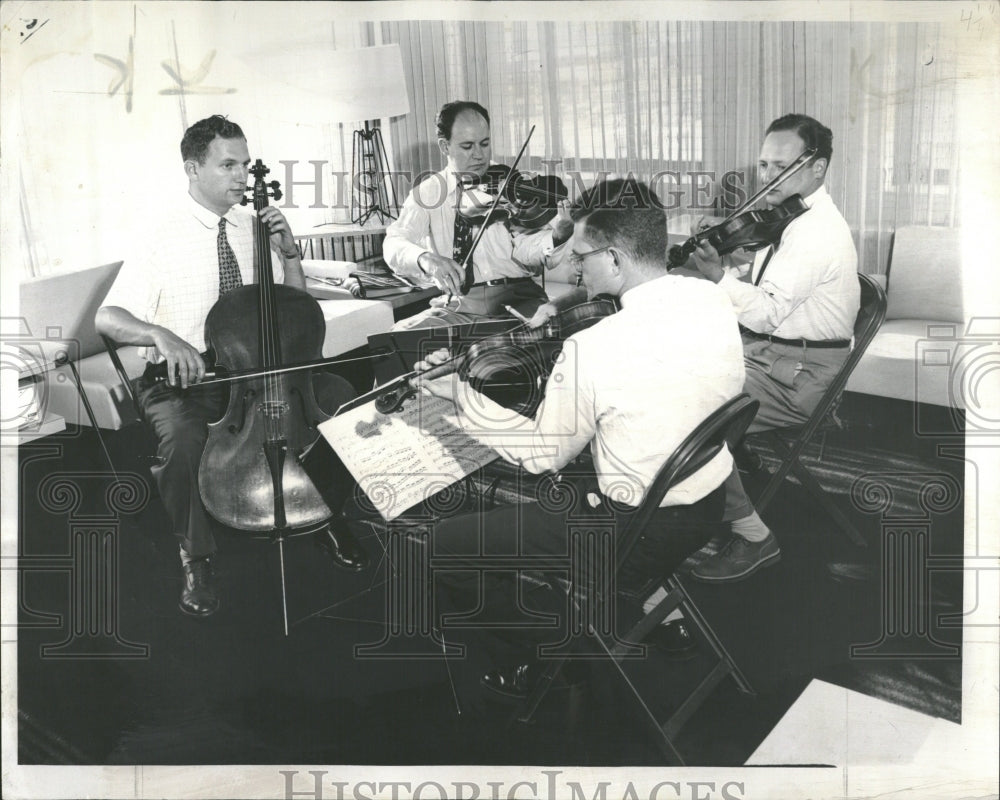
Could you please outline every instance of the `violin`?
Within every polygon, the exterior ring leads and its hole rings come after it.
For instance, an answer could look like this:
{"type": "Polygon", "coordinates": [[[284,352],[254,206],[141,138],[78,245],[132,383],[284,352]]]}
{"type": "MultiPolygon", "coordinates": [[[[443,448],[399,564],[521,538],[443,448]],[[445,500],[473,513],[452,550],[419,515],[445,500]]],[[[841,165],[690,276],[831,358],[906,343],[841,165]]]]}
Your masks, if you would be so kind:
{"type": "Polygon", "coordinates": [[[705,240],[714,247],[721,256],[741,248],[756,250],[779,242],[783,231],[791,221],[805,213],[809,208],[799,194],[795,194],[771,209],[746,211],[715,226],[706,229],[691,237],[682,244],[671,247],[669,251],[669,267],[683,266],[700,243],[705,240]]]}
{"type": "Polygon", "coordinates": [[[749,210],[756,202],[811,162],[818,152],[816,148],[811,148],[802,154],[719,224],[705,229],[692,236],[682,244],[671,247],[668,254],[669,268],[683,266],[694,251],[704,241],[710,243],[721,256],[742,248],[754,250],[778,243],[785,228],[793,220],[809,210],[800,195],[792,195],[776,207],[766,210],[749,210]]]}
{"type": "Polygon", "coordinates": [[[500,211],[501,203],[507,194],[508,187],[512,182],[512,176],[518,174],[516,168],[526,150],[536,126],[532,126],[526,139],[515,158],[512,166],[500,180],[496,193],[482,218],[483,221],[466,254],[460,267],[465,272],[465,279],[461,287],[461,294],[466,295],[472,286],[474,270],[472,268],[473,255],[490,223],[502,218],[505,212],[500,211]]]}
{"type": "Polygon", "coordinates": [[[493,222],[508,220],[526,229],[539,229],[550,221],[556,214],[558,201],[568,198],[568,190],[564,182],[556,175],[536,175],[531,177],[503,165],[491,165],[482,176],[471,176],[474,182],[464,188],[458,213],[473,224],[487,225],[493,222]],[[490,214],[490,206],[499,195],[502,203],[490,214]]]}
{"type": "MultiPolygon", "coordinates": [[[[317,404],[308,370],[282,371],[282,366],[292,352],[305,361],[319,361],[325,333],[324,316],[317,301],[303,290],[274,282],[267,226],[258,216],[255,220],[255,253],[258,282],[232,290],[219,298],[206,318],[206,339],[220,369],[232,374],[254,374],[232,382],[227,410],[220,420],[209,425],[208,437],[199,468],[199,488],[205,507],[213,517],[232,528],[245,531],[267,531],[280,536],[285,530],[316,528],[334,515],[299,460],[319,440],[318,424],[329,418],[317,404]]],[[[259,158],[249,172],[254,175],[254,207],[258,212],[268,205],[268,188],[263,179],[268,171],[259,158]]],[[[275,181],[271,183],[271,192],[280,197],[275,181]]]]}
{"type": "Polygon", "coordinates": [[[533,418],[544,396],[544,388],[566,339],[574,334],[591,326],[619,309],[617,299],[602,297],[571,307],[552,318],[543,326],[532,329],[525,325],[478,340],[447,361],[422,372],[411,372],[379,390],[375,400],[376,409],[386,415],[400,410],[405,402],[417,393],[412,378],[433,379],[456,373],[474,388],[505,407],[524,416],[533,418]]]}

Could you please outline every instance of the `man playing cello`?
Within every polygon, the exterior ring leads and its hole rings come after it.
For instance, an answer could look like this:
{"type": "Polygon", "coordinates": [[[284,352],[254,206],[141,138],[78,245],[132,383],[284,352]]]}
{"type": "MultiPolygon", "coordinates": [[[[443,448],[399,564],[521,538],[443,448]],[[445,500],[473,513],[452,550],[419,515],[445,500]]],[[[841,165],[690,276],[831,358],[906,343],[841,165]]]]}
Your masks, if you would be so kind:
{"type": "MultiPolygon", "coordinates": [[[[246,138],[238,125],[217,114],[193,124],[184,134],[180,149],[189,184],[187,196],[158,221],[158,226],[136,259],[127,259],[95,318],[97,331],[120,343],[144,346],[148,367],[137,388],[138,402],[157,439],[158,463],[151,471],[179,543],[185,581],[179,603],[183,613],[205,617],[217,611],[219,600],[212,561],[216,550],[214,523],[204,508],[198,489],[199,462],[208,436],[207,424],[224,416],[227,392],[218,385],[183,391],[205,377],[205,319],[218,298],[231,289],[254,282],[253,213],[238,207],[247,187],[249,156],[246,138]],[[154,380],[154,364],[166,364],[166,381],[154,380]]],[[[269,205],[259,213],[269,230],[275,281],[304,290],[305,283],[299,256],[289,225],[278,209],[269,205]]],[[[347,531],[328,529],[317,534],[317,542],[341,567],[363,569],[366,556],[347,531]]],[[[328,412],[355,396],[352,386],[340,377],[325,374],[316,376],[319,402],[328,412]]]]}

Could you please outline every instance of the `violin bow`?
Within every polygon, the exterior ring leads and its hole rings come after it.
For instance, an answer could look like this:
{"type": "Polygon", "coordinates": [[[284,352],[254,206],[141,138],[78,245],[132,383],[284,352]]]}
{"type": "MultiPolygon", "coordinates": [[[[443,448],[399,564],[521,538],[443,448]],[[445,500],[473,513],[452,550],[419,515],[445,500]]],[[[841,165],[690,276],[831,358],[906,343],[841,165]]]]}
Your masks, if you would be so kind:
{"type": "Polygon", "coordinates": [[[530,141],[536,126],[532,125],[527,137],[515,159],[513,164],[500,186],[497,195],[486,214],[484,223],[479,229],[461,266],[466,275],[461,288],[462,295],[467,294],[472,284],[473,272],[467,268],[474,253],[488,225],[489,220],[495,212],[503,198],[508,184],[514,174],[518,164],[524,153],[530,141]]]}
{"type": "Polygon", "coordinates": [[[752,206],[769,192],[803,168],[818,154],[818,148],[811,148],[800,155],[793,163],[789,165],[751,197],[741,206],[726,217],[722,224],[731,220],[752,206]]]}

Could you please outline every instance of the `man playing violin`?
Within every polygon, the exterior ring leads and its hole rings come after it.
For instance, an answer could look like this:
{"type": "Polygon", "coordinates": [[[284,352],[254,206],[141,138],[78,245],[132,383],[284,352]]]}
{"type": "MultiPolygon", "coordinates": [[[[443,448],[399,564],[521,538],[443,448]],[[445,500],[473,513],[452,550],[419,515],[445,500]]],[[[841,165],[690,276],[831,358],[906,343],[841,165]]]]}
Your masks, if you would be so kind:
{"type": "MultiPolygon", "coordinates": [[[[198,469],[208,435],[207,424],[224,416],[227,392],[220,384],[188,390],[205,377],[205,319],[218,298],[228,290],[254,282],[253,212],[239,208],[247,186],[249,155],[246,138],[238,125],[217,114],[193,124],[182,137],[181,154],[189,183],[188,194],[160,219],[135,259],[127,259],[94,319],[98,332],[120,343],[144,346],[148,367],[137,387],[137,400],[157,439],[157,463],[151,471],[179,543],[185,581],[180,600],[181,611],[196,616],[210,616],[220,604],[211,561],[216,549],[213,524],[203,505],[198,488],[198,469]],[[166,381],[155,380],[155,373],[165,367],[166,381]]],[[[259,212],[269,231],[275,281],[304,290],[305,284],[299,254],[288,223],[277,207],[267,206],[259,212]]],[[[351,569],[364,568],[364,554],[346,531],[325,530],[316,539],[338,564],[351,569]]],[[[325,374],[315,376],[319,404],[331,411],[354,396],[353,388],[341,377],[325,374]]]]}
{"type": "MultiPolygon", "coordinates": [[[[509,461],[533,473],[563,470],[589,445],[595,474],[580,481],[573,509],[542,501],[449,518],[437,524],[433,532],[434,553],[454,555],[515,553],[530,556],[566,555],[573,519],[603,517],[613,529],[621,530],[667,457],[710,414],[741,391],[744,379],[742,349],[735,315],[725,293],[707,282],[668,274],[664,258],[667,242],[663,207],[649,201],[649,188],[631,179],[602,182],[590,190],[589,212],[576,221],[570,255],[589,297],[601,294],[620,298],[622,310],[567,338],[562,357],[549,378],[534,421],[496,405],[455,376],[420,381],[427,392],[455,402],[461,427],[509,461]],[[686,341],[686,347],[663,347],[663,342],[686,341]],[[636,201],[619,203],[626,195],[636,201]]],[[[619,573],[619,584],[636,591],[651,573],[668,574],[708,541],[724,510],[727,479],[738,478],[726,449],[690,477],[670,490],[633,556],[619,573]]],[[[507,696],[523,696],[531,688],[533,629],[516,629],[514,642],[500,629],[482,633],[499,669],[487,673],[480,680],[486,688],[507,696]]],[[[439,578],[445,604],[467,608],[479,598],[478,577],[472,573],[445,573],[439,578]]],[[[518,594],[510,590],[510,576],[485,572],[484,613],[488,619],[511,619],[503,604],[518,594]]],[[[565,616],[568,598],[551,588],[532,592],[525,583],[525,604],[565,616]]],[[[423,371],[448,356],[440,350],[417,367],[423,371]]],[[[543,633],[552,643],[560,639],[558,630],[543,633]]]]}
{"type": "Polygon", "coordinates": [[[383,246],[384,260],[398,276],[424,287],[438,287],[445,295],[432,301],[435,307],[398,323],[396,330],[449,326],[480,321],[488,317],[509,317],[508,306],[529,317],[548,298],[531,277],[541,269],[556,266],[573,228],[563,205],[550,227],[529,231],[508,220],[489,223],[465,269],[462,265],[475,237],[478,225],[461,212],[469,191],[465,183],[477,184],[491,163],[491,139],[489,113],[483,106],[470,100],[445,103],[436,118],[438,145],[447,162],[445,169],[416,185],[405,200],[398,219],[388,227],[383,246]],[[472,286],[464,295],[463,284],[472,286]]]}
{"type": "MultiPolygon", "coordinates": [[[[808,164],[765,194],[765,200],[773,208],[794,195],[800,195],[809,209],[785,226],[778,244],[758,251],[746,273],[724,267],[717,251],[703,240],[694,252],[694,260],[701,273],[725,291],[737,312],[743,337],[746,373],[745,391],[762,405],[748,432],[785,427],[806,422],[849,355],[854,325],[860,303],[856,248],[849,227],[823,185],[832,153],[832,131],[808,115],[790,114],[773,121],[766,132],[758,163],[759,178],[766,183],[815,148],[808,164]]],[[[734,538],[718,555],[698,566],[691,574],[699,580],[714,582],[738,580],[781,558],[778,543],[756,513],[733,522],[734,538]]]]}

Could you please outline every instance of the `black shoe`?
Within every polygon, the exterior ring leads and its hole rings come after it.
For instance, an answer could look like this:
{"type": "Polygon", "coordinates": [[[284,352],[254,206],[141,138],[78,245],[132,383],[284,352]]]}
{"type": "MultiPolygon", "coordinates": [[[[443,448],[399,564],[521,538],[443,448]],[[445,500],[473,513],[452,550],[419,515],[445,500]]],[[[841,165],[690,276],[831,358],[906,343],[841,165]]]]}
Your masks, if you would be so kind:
{"type": "Polygon", "coordinates": [[[368,555],[351,532],[345,528],[340,528],[335,532],[328,527],[317,534],[315,540],[318,547],[337,565],[351,571],[359,572],[367,568],[369,562],[368,555]]]}
{"type": "Polygon", "coordinates": [[[508,698],[522,699],[527,697],[542,673],[537,664],[521,664],[507,670],[495,670],[487,673],[481,677],[480,682],[485,689],[508,698]]]}
{"type": "Polygon", "coordinates": [[[645,642],[656,648],[660,652],[674,659],[686,659],[695,656],[697,648],[696,642],[683,620],[672,620],[664,624],[660,624],[646,637],[645,642]]]}
{"type": "Polygon", "coordinates": [[[189,615],[203,617],[213,614],[219,608],[219,598],[211,561],[208,557],[184,563],[185,585],[180,598],[179,605],[181,611],[189,615]]]}
{"type": "MultiPolygon", "coordinates": [[[[522,699],[527,698],[544,673],[546,664],[532,662],[517,665],[507,670],[498,669],[487,673],[480,678],[480,685],[494,693],[510,699],[522,699]]],[[[571,663],[565,663],[553,683],[553,688],[569,688],[581,685],[585,679],[584,671],[571,663]]]]}

